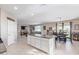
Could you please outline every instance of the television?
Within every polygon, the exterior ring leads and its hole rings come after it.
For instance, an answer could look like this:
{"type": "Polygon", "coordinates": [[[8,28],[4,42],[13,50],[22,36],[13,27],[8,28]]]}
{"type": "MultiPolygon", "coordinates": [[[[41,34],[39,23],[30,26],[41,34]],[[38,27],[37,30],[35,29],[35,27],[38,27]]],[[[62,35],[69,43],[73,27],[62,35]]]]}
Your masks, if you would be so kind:
{"type": "Polygon", "coordinates": [[[25,30],[25,27],[27,26],[21,26],[21,29],[24,30],[25,30]]]}

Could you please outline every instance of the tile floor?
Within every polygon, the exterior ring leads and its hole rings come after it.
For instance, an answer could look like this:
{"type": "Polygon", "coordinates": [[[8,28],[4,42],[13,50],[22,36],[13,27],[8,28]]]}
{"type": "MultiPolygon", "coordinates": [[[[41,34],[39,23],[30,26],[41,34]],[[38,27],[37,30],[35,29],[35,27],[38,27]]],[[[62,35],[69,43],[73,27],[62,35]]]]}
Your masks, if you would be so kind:
{"type": "Polygon", "coordinates": [[[57,48],[54,49],[54,55],[79,55],[79,41],[73,41],[72,45],[69,40],[68,42],[67,40],[67,43],[62,43],[64,42],[58,43],[57,44],[57,48]]]}
{"type": "MultiPolygon", "coordinates": [[[[3,53],[3,55],[49,55],[45,53],[32,47],[27,44],[27,38],[23,37],[16,43],[11,45],[7,48],[7,52],[3,53]]],[[[57,42],[57,48],[55,48],[53,53],[55,54],[53,55],[79,55],[79,41],[73,41],[73,44],[71,44],[68,40],[66,44],[62,42],[58,43],[60,42],[57,42]]]]}
{"type": "Polygon", "coordinates": [[[3,55],[47,55],[47,54],[39,50],[37,50],[37,49],[32,47],[27,44],[27,41],[25,37],[21,37],[23,38],[19,40],[20,41],[16,43],[11,45],[7,48],[7,52],[3,53],[3,55]]]}

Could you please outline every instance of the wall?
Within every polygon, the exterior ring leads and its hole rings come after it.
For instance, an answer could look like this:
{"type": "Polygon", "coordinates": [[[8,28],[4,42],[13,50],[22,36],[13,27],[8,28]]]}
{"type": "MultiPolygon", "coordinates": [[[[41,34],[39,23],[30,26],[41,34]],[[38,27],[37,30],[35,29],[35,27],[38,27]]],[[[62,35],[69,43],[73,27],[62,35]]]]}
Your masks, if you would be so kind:
{"type": "MultiPolygon", "coordinates": [[[[43,26],[46,26],[46,30],[43,29],[42,31],[42,35],[47,35],[47,30],[49,30],[49,27],[52,27],[52,30],[56,32],[56,23],[54,22],[50,22],[52,23],[44,23],[43,26]]],[[[42,28],[43,28],[43,27],[42,26],[42,28]]]]}
{"type": "Polygon", "coordinates": [[[18,21],[17,24],[18,22],[17,27],[17,40],[19,41],[21,37],[20,35],[21,27],[22,26],[27,26],[26,29],[28,32],[29,34],[30,32],[30,30],[29,25],[19,23],[18,21]]]}
{"type": "Polygon", "coordinates": [[[8,45],[7,41],[8,43],[7,38],[8,38],[7,35],[8,35],[7,30],[8,32],[7,28],[8,29],[7,27],[8,25],[6,17],[6,11],[5,13],[2,9],[1,12],[1,37],[6,47],[8,45]]]}
{"type": "Polygon", "coordinates": [[[77,20],[72,21],[72,32],[79,32],[79,19],[77,20]],[[75,25],[78,25],[78,29],[75,28],[75,25]]]}
{"type": "Polygon", "coordinates": [[[1,8],[0,10],[0,38],[1,36],[1,8]]]}
{"type": "Polygon", "coordinates": [[[17,24],[17,40],[21,39],[20,38],[20,37],[21,25],[19,24],[17,24]]]}
{"type": "Polygon", "coordinates": [[[32,26],[29,26],[27,27],[28,28],[28,32],[31,33],[35,31],[33,30],[33,26],[35,26],[35,25],[40,25],[41,26],[41,30],[43,31],[41,33],[42,35],[47,35],[47,30],[49,30],[50,27],[52,27],[52,31],[56,32],[56,22],[51,22],[51,23],[49,22],[50,23],[36,24],[32,26]],[[45,26],[47,28],[44,30],[44,28],[43,27],[45,26]],[[31,29],[31,31],[29,31],[31,29]],[[31,32],[31,31],[33,31],[31,32]],[[29,27],[30,27],[30,28],[29,27]]]}
{"type": "MultiPolygon", "coordinates": [[[[13,26],[13,31],[12,32],[13,34],[11,35],[14,35],[12,39],[13,40],[9,40],[9,33],[11,32],[8,31],[8,45],[11,45],[9,43],[11,43],[12,44],[17,42],[17,19],[11,14],[6,13],[7,17],[9,17],[13,19],[14,20],[16,21],[12,21],[13,23],[14,24],[10,26],[13,26]]],[[[9,24],[11,23],[7,23],[9,24]]],[[[8,20],[8,19],[7,18],[7,20],[8,20]]],[[[11,21],[11,20],[10,19],[10,21],[11,21]]],[[[9,26],[10,25],[8,25],[8,26],[9,26]]]]}
{"type": "MultiPolygon", "coordinates": [[[[6,47],[8,47],[8,19],[7,18],[8,16],[14,19],[15,19],[12,15],[8,14],[5,10],[0,9],[1,11],[0,10],[1,14],[0,13],[1,17],[1,37],[6,47]]],[[[16,31],[15,35],[16,41],[17,39],[17,21],[15,21],[16,23],[15,22],[16,29],[13,29],[16,31]]]]}
{"type": "MultiPolygon", "coordinates": [[[[49,27],[52,27],[53,30],[56,31],[56,24],[57,23],[57,24],[61,22],[59,21],[57,22],[53,22],[48,23],[44,23],[43,26],[46,26],[46,30],[42,30],[42,34],[47,34],[47,29],[48,31],[49,27]]],[[[72,32],[79,32],[79,29],[77,30],[76,31],[74,25],[77,24],[79,24],[79,19],[72,19],[74,20],[69,20],[61,21],[64,23],[69,25],[70,22],[72,22],[72,32]]]]}
{"type": "Polygon", "coordinates": [[[72,32],[79,32],[79,29],[77,30],[76,31],[74,25],[77,24],[79,24],[79,19],[75,19],[71,20],[67,20],[62,22],[67,23],[72,22],[72,32]]]}

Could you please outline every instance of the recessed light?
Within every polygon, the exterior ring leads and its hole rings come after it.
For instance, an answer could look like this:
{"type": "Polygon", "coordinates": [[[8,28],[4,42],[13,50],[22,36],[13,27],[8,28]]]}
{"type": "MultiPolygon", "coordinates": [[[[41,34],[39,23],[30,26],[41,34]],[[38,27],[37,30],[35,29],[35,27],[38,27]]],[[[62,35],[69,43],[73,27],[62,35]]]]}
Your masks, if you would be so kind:
{"type": "Polygon", "coordinates": [[[43,7],[41,6],[46,6],[46,4],[42,4],[39,6],[43,7]]]}
{"type": "Polygon", "coordinates": [[[14,10],[18,10],[18,7],[14,6],[14,10]]]}
{"type": "Polygon", "coordinates": [[[34,16],[34,13],[30,14],[33,16],[34,16]]]}

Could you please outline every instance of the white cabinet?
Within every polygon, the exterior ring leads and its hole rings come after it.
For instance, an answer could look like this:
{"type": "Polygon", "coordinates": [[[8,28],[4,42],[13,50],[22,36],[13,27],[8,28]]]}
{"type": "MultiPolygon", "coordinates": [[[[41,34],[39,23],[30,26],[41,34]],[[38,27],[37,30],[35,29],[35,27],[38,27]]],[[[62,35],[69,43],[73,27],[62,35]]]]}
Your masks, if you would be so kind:
{"type": "Polygon", "coordinates": [[[40,48],[40,39],[36,37],[32,36],[31,35],[28,39],[28,41],[31,43],[28,43],[35,47],[40,48]],[[30,39],[29,40],[29,38],[30,38],[30,39]]]}
{"type": "Polygon", "coordinates": [[[30,40],[32,41],[30,42],[32,46],[35,46],[35,37],[31,36],[30,40]]]}
{"type": "Polygon", "coordinates": [[[35,47],[40,48],[40,38],[36,38],[35,45],[35,47]]]}
{"type": "Polygon", "coordinates": [[[28,36],[27,39],[27,44],[31,44],[30,36],[28,36]]]}
{"type": "Polygon", "coordinates": [[[42,38],[40,44],[41,42],[41,49],[46,52],[49,52],[49,40],[47,39],[42,38]]]}
{"type": "Polygon", "coordinates": [[[53,42],[55,38],[54,37],[49,39],[40,37],[32,36],[33,35],[28,35],[27,39],[28,37],[27,42],[27,43],[43,51],[49,53],[47,54],[52,54],[53,53],[53,49],[54,45],[53,47],[54,43],[55,42],[53,42]]]}

